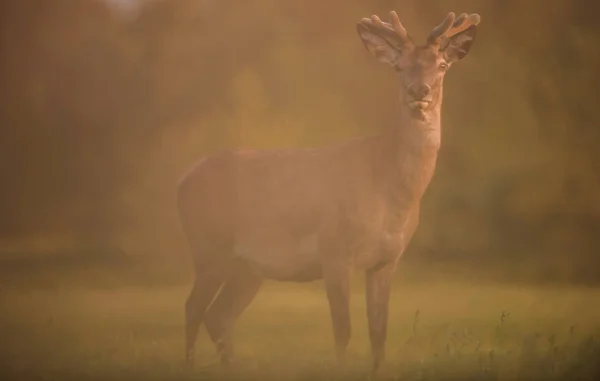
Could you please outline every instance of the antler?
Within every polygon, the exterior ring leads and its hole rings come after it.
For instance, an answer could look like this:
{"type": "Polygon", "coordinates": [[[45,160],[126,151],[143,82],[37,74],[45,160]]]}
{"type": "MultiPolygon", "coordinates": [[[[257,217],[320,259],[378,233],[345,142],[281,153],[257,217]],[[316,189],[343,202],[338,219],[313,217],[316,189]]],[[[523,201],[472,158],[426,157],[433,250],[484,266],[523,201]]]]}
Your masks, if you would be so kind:
{"type": "Polygon", "coordinates": [[[443,22],[434,28],[429,35],[427,42],[431,45],[440,45],[453,36],[467,29],[473,25],[478,25],[480,21],[480,16],[477,14],[473,14],[469,15],[464,13],[457,17],[451,11],[446,17],[443,22]]]}
{"type": "Polygon", "coordinates": [[[390,11],[390,15],[392,23],[383,22],[378,16],[374,15],[370,18],[363,18],[361,21],[362,24],[367,25],[375,31],[382,37],[388,39],[388,41],[393,42],[399,45],[411,44],[412,42],[408,34],[406,29],[399,20],[399,17],[395,11],[390,11]]]}

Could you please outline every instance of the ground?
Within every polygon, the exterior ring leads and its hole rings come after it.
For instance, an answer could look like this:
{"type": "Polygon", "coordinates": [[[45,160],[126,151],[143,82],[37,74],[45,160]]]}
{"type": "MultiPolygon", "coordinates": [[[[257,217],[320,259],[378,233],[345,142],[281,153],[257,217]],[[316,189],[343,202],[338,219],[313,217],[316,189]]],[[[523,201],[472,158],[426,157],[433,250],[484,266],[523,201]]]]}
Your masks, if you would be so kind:
{"type": "MultiPolygon", "coordinates": [[[[204,329],[198,339],[195,370],[184,370],[183,306],[189,287],[180,285],[153,287],[132,286],[109,289],[97,289],[71,286],[52,290],[4,287],[0,292],[0,362],[3,374],[54,379],[182,379],[197,380],[220,379],[293,380],[345,379],[362,380],[369,378],[369,349],[364,298],[360,277],[356,277],[352,299],[353,335],[349,349],[349,363],[344,371],[335,370],[333,343],[327,303],[321,282],[298,284],[267,282],[257,298],[238,322],[235,333],[238,358],[233,370],[223,371],[216,363],[217,357],[204,329]]],[[[592,361],[600,357],[600,289],[579,287],[525,286],[462,281],[430,280],[426,282],[414,280],[398,280],[394,287],[389,320],[388,359],[381,378],[408,380],[591,379],[600,374],[592,361]]]]}

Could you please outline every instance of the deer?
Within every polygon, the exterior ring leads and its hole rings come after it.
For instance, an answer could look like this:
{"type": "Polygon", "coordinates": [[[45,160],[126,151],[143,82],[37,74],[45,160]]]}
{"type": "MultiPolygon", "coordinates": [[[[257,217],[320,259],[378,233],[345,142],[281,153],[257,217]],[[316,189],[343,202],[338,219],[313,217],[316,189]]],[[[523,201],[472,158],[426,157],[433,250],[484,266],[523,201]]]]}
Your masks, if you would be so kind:
{"type": "Polygon", "coordinates": [[[415,44],[395,11],[390,11],[390,22],[384,22],[376,15],[359,20],[356,26],[360,40],[377,61],[394,68],[400,81],[399,121],[379,135],[350,139],[344,142],[315,148],[251,149],[233,149],[207,155],[194,164],[177,185],[177,204],[182,228],[191,250],[195,275],[193,287],[185,303],[185,362],[192,365],[199,327],[203,322],[223,366],[229,366],[234,358],[232,332],[236,321],[254,299],[265,280],[281,282],[307,282],[322,280],[329,307],[337,362],[343,365],[351,334],[349,281],[353,272],[362,271],[365,277],[367,316],[373,370],[379,369],[384,360],[391,284],[400,258],[405,251],[419,224],[420,202],[433,176],[441,140],[441,112],[444,76],[453,64],[463,59],[470,51],[480,19],[478,14],[448,14],[441,23],[433,28],[422,46],[415,44]]]}

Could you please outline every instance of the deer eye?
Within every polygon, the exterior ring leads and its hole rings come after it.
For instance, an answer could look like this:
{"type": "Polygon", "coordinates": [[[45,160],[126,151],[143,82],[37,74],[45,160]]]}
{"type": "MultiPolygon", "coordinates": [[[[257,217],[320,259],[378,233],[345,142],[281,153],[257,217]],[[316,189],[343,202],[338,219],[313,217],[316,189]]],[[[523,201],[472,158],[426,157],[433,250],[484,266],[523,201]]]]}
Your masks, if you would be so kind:
{"type": "Polygon", "coordinates": [[[449,65],[445,62],[441,62],[439,66],[440,69],[444,70],[448,69],[449,65]]]}

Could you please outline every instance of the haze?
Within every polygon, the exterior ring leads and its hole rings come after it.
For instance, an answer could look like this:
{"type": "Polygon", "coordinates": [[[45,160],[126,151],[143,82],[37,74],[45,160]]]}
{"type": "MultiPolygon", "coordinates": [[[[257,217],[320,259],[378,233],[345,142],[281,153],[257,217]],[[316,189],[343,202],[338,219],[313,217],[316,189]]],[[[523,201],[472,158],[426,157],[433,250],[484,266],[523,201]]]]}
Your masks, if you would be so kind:
{"type": "MultiPolygon", "coordinates": [[[[183,374],[183,305],[192,281],[189,251],[178,220],[175,198],[177,182],[190,165],[204,155],[233,148],[317,147],[380,133],[396,119],[398,91],[394,71],[375,62],[359,40],[354,26],[360,18],[396,10],[410,34],[420,41],[449,11],[479,13],[483,19],[469,57],[452,68],[445,78],[441,149],[435,175],[424,197],[420,227],[399,265],[390,316],[390,377],[443,379],[459,373],[558,378],[573,374],[591,378],[599,370],[587,365],[600,354],[597,344],[584,344],[598,337],[600,262],[600,130],[599,105],[600,30],[591,1],[441,0],[218,1],[166,0],[141,1],[93,0],[19,0],[0,4],[0,302],[4,313],[0,321],[0,350],[7,373],[65,376],[85,374],[173,376],[183,374]],[[505,320],[511,323],[502,339],[488,339],[505,320]],[[491,364],[490,351],[503,358],[491,364]]],[[[269,282],[235,329],[241,360],[238,377],[300,378],[311,372],[328,374],[333,360],[333,343],[323,284],[292,285],[269,282]]],[[[362,379],[368,352],[362,287],[357,286],[352,304],[355,364],[348,377],[362,379]]],[[[213,350],[204,332],[197,359],[214,360],[213,350]]],[[[197,369],[192,378],[216,376],[211,364],[208,371],[197,369]]]]}

